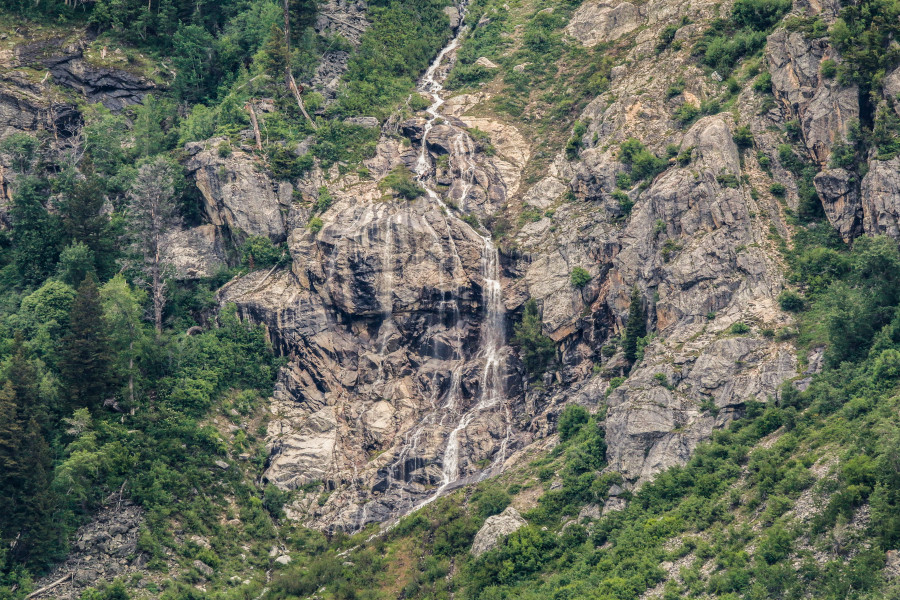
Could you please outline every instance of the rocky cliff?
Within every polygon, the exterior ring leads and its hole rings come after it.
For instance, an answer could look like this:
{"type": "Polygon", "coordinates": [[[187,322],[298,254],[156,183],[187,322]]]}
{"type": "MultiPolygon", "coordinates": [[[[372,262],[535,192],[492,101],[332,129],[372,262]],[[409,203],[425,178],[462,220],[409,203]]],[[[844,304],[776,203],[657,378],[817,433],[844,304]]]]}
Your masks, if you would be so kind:
{"type": "MultiPolygon", "coordinates": [[[[438,493],[494,473],[516,462],[516,451],[551,433],[555,413],[568,401],[607,410],[608,469],[623,473],[626,490],[685,460],[713,430],[740,416],[747,401],[775,399],[782,383],[800,374],[789,338],[790,318],[775,301],[785,285],[777,238],[791,236],[785,212],[797,208],[797,181],[779,162],[780,127],[797,118],[809,156],[822,166],[857,114],[856,91],[819,78],[817,64],[834,54],[825,42],[782,31],[772,34],[767,55],[777,107],[748,86],[737,94],[732,111],[706,116],[683,129],[674,114],[682,104],[721,97],[725,84],[694,66],[687,47],[702,31],[686,24],[675,32],[685,49],[654,52],[661,29],[672,22],[711,19],[711,4],[666,2],[643,6],[583,4],[566,30],[584,46],[615,42],[625,48],[611,72],[611,88],[587,104],[579,120],[587,124],[575,158],[560,150],[541,178],[523,176],[542,146],[514,121],[491,112],[491,92],[454,95],[435,86],[454,63],[453,46],[423,82],[421,91],[442,104],[384,131],[375,158],[366,161],[367,175],[316,172],[295,185],[293,194],[256,172],[240,154],[219,160],[211,150],[197,151],[191,161],[212,224],[288,241],[291,268],[257,271],[222,288],[220,302],[236,302],[243,317],[265,324],[276,347],[288,358],[272,402],[267,480],[300,493],[291,514],[316,527],[353,529],[402,514],[438,493]],[[539,216],[520,224],[500,253],[502,401],[485,404],[485,329],[490,310],[484,223],[527,211],[539,216]],[[558,345],[558,368],[538,384],[529,383],[508,337],[527,298],[541,305],[545,331],[558,345]],[[618,341],[635,286],[645,301],[649,336],[643,359],[614,390],[609,379],[629,372],[618,341]],[[659,156],[674,146],[677,154],[648,182],[619,185],[629,169],[619,145],[634,137],[659,156]],[[398,165],[415,172],[426,193],[410,201],[378,185],[398,165]],[[310,207],[324,185],[334,199],[318,232],[307,227],[310,207]],[[738,127],[750,127],[758,152],[739,147],[733,138],[738,127]],[[593,277],[584,288],[573,288],[569,273],[580,266],[593,277]],[[786,202],[767,192],[778,181],[789,189],[786,202]],[[675,97],[668,90],[680,77],[689,81],[675,97]],[[621,193],[634,203],[629,212],[622,208],[621,193]]],[[[871,206],[859,206],[860,193],[850,189],[826,198],[826,211],[845,236],[892,226],[890,164],[871,170],[863,184],[871,206]]],[[[828,171],[815,180],[820,191],[844,189],[840,172],[828,171]]],[[[486,22],[468,15],[469,36],[486,22]]]]}
{"type": "MultiPolygon", "coordinates": [[[[180,279],[203,279],[233,261],[230,249],[257,235],[288,246],[289,265],[254,271],[227,284],[217,293],[220,304],[235,303],[242,318],[264,325],[276,350],[287,358],[271,401],[265,481],[298,492],[288,514],[317,528],[351,530],[397,517],[451,489],[514,466],[526,446],[551,434],[557,412],[569,401],[605,411],[608,469],[623,474],[623,494],[687,459],[698,443],[742,413],[748,400],[771,401],[801,370],[790,340],[792,320],[775,301],[786,285],[779,242],[790,237],[800,201],[800,175],[785,162],[783,131],[790,123],[798,135],[792,150],[817,167],[814,183],[826,215],[847,242],[864,232],[900,236],[900,159],[871,157],[865,176],[831,164],[831,153],[873,109],[860,105],[859,90],[822,74],[822,64],[841,59],[825,38],[780,28],[769,37],[764,63],[771,75],[771,93],[753,87],[750,73],[735,90],[716,71],[699,67],[690,50],[718,8],[713,2],[653,0],[645,4],[584,2],[563,27],[572,45],[609,48],[608,86],[580,109],[569,146],[547,145],[529,122],[495,110],[497,89],[489,85],[455,94],[441,87],[462,48],[510,8],[465,16],[466,2],[447,11],[455,36],[419,83],[430,108],[392,117],[383,125],[374,155],[356,170],[316,165],[304,178],[278,182],[248,146],[223,152],[221,137],[185,146],[185,169],[202,197],[203,225],[171,233],[168,253],[180,279]],[[555,368],[538,380],[530,380],[510,339],[528,298],[540,306],[544,331],[558,347],[555,368]],[[641,359],[631,368],[620,341],[635,288],[647,311],[641,359]],[[622,147],[634,139],[659,162],[650,175],[640,179],[622,147]],[[684,107],[726,105],[693,119],[682,118],[684,107]],[[389,183],[398,174],[408,177],[415,193],[399,191],[389,183]],[[591,280],[576,288],[570,275],[583,268],[591,280]],[[310,227],[315,205],[323,208],[320,227],[310,227]],[[668,47],[658,45],[664,29],[673,27],[668,47]]],[[[0,95],[0,134],[44,128],[63,134],[78,127],[79,114],[68,93],[116,110],[141,100],[156,84],[122,68],[102,67],[75,41],[23,42],[7,54],[0,95]],[[48,73],[36,82],[32,71],[37,63],[48,73]]],[[[324,3],[316,28],[357,45],[368,24],[365,3],[324,3]]],[[[347,64],[347,52],[328,52],[309,84],[331,102],[347,64]]],[[[835,6],[796,5],[794,13],[834,20],[835,6]]],[[[896,111],[897,71],[886,74],[883,106],[896,111]]],[[[489,71],[498,64],[479,57],[479,66],[489,71]]]]}

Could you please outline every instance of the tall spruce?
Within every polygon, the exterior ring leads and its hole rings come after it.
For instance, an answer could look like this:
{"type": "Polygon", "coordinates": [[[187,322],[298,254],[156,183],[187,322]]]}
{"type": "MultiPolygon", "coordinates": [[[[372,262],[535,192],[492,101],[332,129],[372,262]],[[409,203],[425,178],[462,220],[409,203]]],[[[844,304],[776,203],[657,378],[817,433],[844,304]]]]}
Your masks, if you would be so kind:
{"type": "Polygon", "coordinates": [[[87,407],[93,410],[100,406],[111,389],[111,369],[112,359],[109,339],[106,332],[106,324],[103,317],[100,295],[94,275],[89,273],[79,287],[78,292],[70,313],[69,330],[62,340],[60,354],[59,369],[65,388],[70,394],[73,408],[87,407]]]}
{"type": "Polygon", "coordinates": [[[632,290],[628,317],[625,330],[625,337],[623,343],[624,355],[629,364],[633,364],[636,360],[638,348],[638,340],[646,335],[646,314],[642,297],[639,289],[636,285],[632,290]]]}

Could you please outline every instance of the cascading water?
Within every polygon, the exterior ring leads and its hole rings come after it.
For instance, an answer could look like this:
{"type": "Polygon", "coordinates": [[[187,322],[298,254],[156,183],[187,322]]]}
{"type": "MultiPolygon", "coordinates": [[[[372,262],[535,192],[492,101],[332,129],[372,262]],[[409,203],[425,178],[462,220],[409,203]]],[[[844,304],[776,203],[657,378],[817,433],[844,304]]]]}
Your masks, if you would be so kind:
{"type": "MultiPolygon", "coordinates": [[[[484,361],[478,403],[467,411],[459,413],[462,368],[466,358],[460,354],[457,367],[453,370],[443,409],[444,414],[458,415],[458,421],[448,435],[442,461],[442,483],[431,496],[419,504],[416,508],[426,505],[441,495],[446,488],[459,479],[460,436],[480,412],[497,405],[504,401],[501,350],[505,343],[504,312],[500,279],[500,264],[499,253],[490,236],[474,231],[483,241],[481,267],[484,316],[481,328],[478,356],[484,361]]],[[[441,117],[440,108],[445,102],[441,96],[442,84],[438,74],[447,56],[457,48],[465,28],[461,26],[456,35],[438,55],[425,74],[419,86],[419,91],[431,95],[432,103],[426,111],[429,117],[425,125],[416,170],[417,180],[425,189],[429,198],[439,203],[449,218],[457,221],[464,227],[471,227],[451,212],[429,182],[431,166],[427,146],[428,136],[436,120],[441,117]]],[[[462,132],[453,140],[455,168],[464,184],[460,204],[464,208],[466,197],[474,182],[474,164],[471,157],[475,150],[468,135],[462,132]]],[[[505,439],[500,451],[505,455],[506,443],[505,439]]],[[[461,6],[464,20],[465,6],[461,6]]]]}
{"type": "MultiPolygon", "coordinates": [[[[441,94],[447,60],[459,46],[465,27],[461,25],[453,38],[440,52],[421,79],[418,90],[431,98],[415,169],[416,179],[425,190],[428,199],[438,204],[446,215],[444,240],[440,245],[442,254],[452,262],[446,266],[454,280],[464,272],[463,263],[456,245],[451,224],[471,230],[482,240],[481,263],[483,314],[476,358],[483,361],[478,398],[473,406],[466,408],[463,395],[463,374],[468,360],[464,348],[465,325],[456,302],[445,297],[441,299],[440,321],[444,322],[445,302],[453,313],[450,322],[456,337],[453,356],[434,357],[452,361],[449,384],[442,394],[438,376],[432,380],[431,411],[407,434],[394,462],[389,467],[389,486],[403,497],[408,493],[420,494],[407,489],[408,475],[424,465],[420,446],[431,432],[447,431],[441,461],[441,478],[439,486],[411,509],[417,509],[433,501],[460,479],[461,445],[460,437],[483,411],[497,407],[504,402],[502,350],[505,344],[504,310],[500,277],[500,256],[489,235],[483,235],[453,213],[435,190],[431,180],[433,167],[428,150],[428,138],[438,118],[444,118],[440,111],[444,101],[441,94]]],[[[466,198],[475,184],[475,145],[469,135],[462,131],[452,139],[451,166],[460,185],[454,194],[461,209],[466,209],[466,198]]],[[[503,406],[503,417],[506,423],[505,436],[493,458],[492,464],[481,476],[486,476],[505,460],[511,421],[508,406],[503,406]]],[[[383,273],[381,282],[382,306],[388,306],[393,274],[383,273]]],[[[368,504],[364,504],[359,516],[358,527],[365,526],[368,516],[368,504]]],[[[397,504],[396,517],[409,511],[407,503],[397,504]]],[[[464,21],[467,2],[458,5],[464,21]]],[[[382,261],[387,264],[392,249],[386,249],[382,261]]]]}

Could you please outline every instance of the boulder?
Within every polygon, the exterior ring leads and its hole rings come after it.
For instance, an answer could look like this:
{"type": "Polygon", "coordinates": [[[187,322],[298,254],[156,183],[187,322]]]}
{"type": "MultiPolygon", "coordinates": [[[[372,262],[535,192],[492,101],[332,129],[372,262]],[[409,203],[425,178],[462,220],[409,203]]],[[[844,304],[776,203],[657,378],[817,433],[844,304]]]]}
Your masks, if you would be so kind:
{"type": "Polygon", "coordinates": [[[478,58],[475,62],[475,64],[483,67],[487,69],[496,69],[500,66],[484,56],[478,58]]]}
{"type": "Polygon", "coordinates": [[[509,535],[528,524],[514,507],[507,507],[501,514],[492,516],[487,519],[475,536],[471,550],[472,555],[477,557],[489,551],[497,546],[509,535]]]}

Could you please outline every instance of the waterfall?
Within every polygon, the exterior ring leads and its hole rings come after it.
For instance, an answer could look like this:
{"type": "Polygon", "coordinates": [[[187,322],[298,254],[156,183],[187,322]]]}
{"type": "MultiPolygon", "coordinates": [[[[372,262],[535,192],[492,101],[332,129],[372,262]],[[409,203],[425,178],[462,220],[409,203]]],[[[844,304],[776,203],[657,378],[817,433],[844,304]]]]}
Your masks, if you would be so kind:
{"type": "MultiPolygon", "coordinates": [[[[459,479],[460,436],[480,412],[493,407],[504,401],[501,351],[505,343],[504,312],[500,279],[500,255],[490,236],[474,231],[482,241],[481,271],[484,314],[480,334],[478,357],[484,361],[478,402],[470,409],[460,414],[460,402],[461,380],[465,359],[460,349],[457,366],[452,371],[450,384],[443,407],[444,416],[452,415],[459,420],[448,435],[442,460],[442,481],[437,490],[415,508],[420,508],[440,496],[446,488],[459,479]]],[[[442,80],[437,74],[447,56],[457,48],[465,28],[461,25],[456,35],[438,55],[421,80],[418,90],[431,96],[432,103],[425,112],[429,115],[424,128],[416,169],[417,181],[425,188],[428,198],[440,204],[449,219],[453,219],[464,227],[472,228],[449,210],[429,181],[430,161],[427,146],[428,135],[437,119],[441,117],[440,108],[445,103],[441,96],[442,80]]],[[[469,136],[462,132],[453,140],[454,166],[464,184],[460,204],[464,208],[467,195],[474,183],[475,165],[471,158],[475,150],[469,136]]],[[[507,427],[506,437],[498,454],[505,455],[509,432],[507,427]]],[[[459,259],[452,236],[448,231],[454,254],[459,259]]],[[[465,6],[461,6],[465,19],[465,6]]]]}
{"type": "MultiPolygon", "coordinates": [[[[427,199],[439,205],[446,216],[446,247],[451,263],[447,266],[454,280],[458,273],[464,272],[463,263],[457,248],[450,222],[474,232],[482,242],[481,265],[483,315],[475,358],[483,362],[478,398],[471,408],[466,409],[462,393],[464,368],[472,355],[465,352],[463,335],[465,328],[458,304],[450,299],[453,327],[456,337],[449,383],[445,392],[441,395],[438,378],[434,377],[430,412],[407,434],[395,460],[388,467],[389,486],[398,490],[402,499],[407,493],[406,481],[409,471],[419,469],[423,463],[419,446],[430,431],[448,431],[441,461],[441,478],[439,486],[410,510],[416,510],[438,498],[460,478],[461,436],[482,411],[503,405],[503,416],[506,426],[505,434],[489,468],[481,474],[484,478],[505,460],[511,428],[511,414],[505,403],[502,350],[505,344],[505,324],[500,273],[500,255],[490,236],[474,229],[449,209],[435,189],[431,177],[433,168],[427,146],[428,137],[438,119],[443,117],[440,110],[444,102],[441,94],[447,59],[459,46],[465,27],[461,24],[454,36],[440,52],[424,74],[417,88],[419,92],[431,98],[415,168],[416,181],[425,189],[427,199]]],[[[452,140],[451,165],[455,176],[462,185],[459,206],[465,210],[468,193],[475,184],[475,146],[468,134],[461,132],[452,140]]],[[[382,308],[389,308],[393,282],[393,271],[383,270],[380,286],[382,308]]],[[[368,515],[368,504],[364,504],[359,515],[358,528],[365,526],[368,515]]],[[[383,265],[390,264],[393,248],[385,248],[382,257],[383,265]]],[[[458,5],[464,22],[467,1],[458,5]]],[[[404,513],[401,502],[394,516],[399,517],[404,513]]],[[[447,298],[442,297],[440,312],[442,316],[447,298]]],[[[387,240],[393,245],[390,231],[387,240]]],[[[392,317],[386,313],[385,322],[392,317]]]]}

